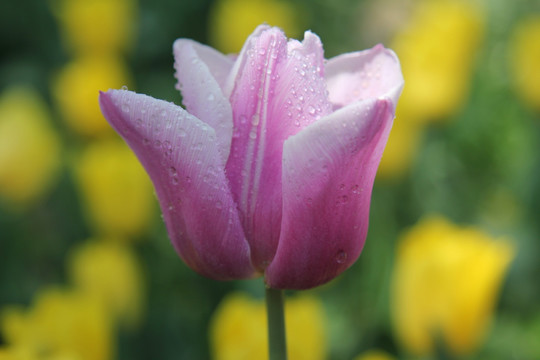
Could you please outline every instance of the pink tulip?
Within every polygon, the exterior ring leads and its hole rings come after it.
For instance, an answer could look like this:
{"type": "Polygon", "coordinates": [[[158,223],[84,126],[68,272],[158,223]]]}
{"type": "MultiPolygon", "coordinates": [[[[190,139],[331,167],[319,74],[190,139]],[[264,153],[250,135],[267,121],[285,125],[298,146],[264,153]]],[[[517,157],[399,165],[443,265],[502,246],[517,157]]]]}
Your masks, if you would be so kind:
{"type": "Polygon", "coordinates": [[[287,39],[281,30],[262,25],[248,38],[238,57],[226,56],[209,47],[187,39],[178,39],[174,44],[175,69],[185,108],[126,90],[110,90],[99,95],[103,115],[135,152],[153,181],[172,243],[187,265],[201,274],[219,280],[247,278],[263,274],[268,287],[280,289],[306,289],[328,282],[353,264],[362,250],[367,233],[371,193],[375,175],[393,120],[397,101],[403,85],[399,62],[394,53],[380,45],[368,50],[345,54],[325,61],[320,39],[308,30],[302,42],[287,39]]]}

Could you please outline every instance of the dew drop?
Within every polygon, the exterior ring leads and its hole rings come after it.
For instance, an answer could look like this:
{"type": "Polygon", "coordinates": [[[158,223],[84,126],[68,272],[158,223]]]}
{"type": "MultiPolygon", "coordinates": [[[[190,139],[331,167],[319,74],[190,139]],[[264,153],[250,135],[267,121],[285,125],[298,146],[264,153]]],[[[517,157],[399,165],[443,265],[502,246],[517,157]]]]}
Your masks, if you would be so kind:
{"type": "Polygon", "coordinates": [[[343,250],[339,250],[336,255],[335,258],[336,262],[339,264],[344,264],[347,259],[347,253],[343,250]]]}
{"type": "Polygon", "coordinates": [[[210,93],[207,98],[208,101],[214,101],[215,97],[213,93],[210,93]]]}
{"type": "Polygon", "coordinates": [[[128,89],[129,88],[125,85],[124,84],[121,88],[121,90],[127,91],[128,89]]]}
{"type": "Polygon", "coordinates": [[[144,138],[142,142],[144,143],[142,144],[146,146],[149,145],[150,141],[149,139],[145,138],[144,138]]]}
{"type": "Polygon", "coordinates": [[[311,105],[309,105],[308,108],[308,113],[312,115],[314,115],[316,111],[316,109],[311,105]]]}
{"type": "Polygon", "coordinates": [[[177,175],[177,171],[175,167],[171,166],[170,168],[169,166],[169,175],[171,176],[175,176],[177,175]]]}

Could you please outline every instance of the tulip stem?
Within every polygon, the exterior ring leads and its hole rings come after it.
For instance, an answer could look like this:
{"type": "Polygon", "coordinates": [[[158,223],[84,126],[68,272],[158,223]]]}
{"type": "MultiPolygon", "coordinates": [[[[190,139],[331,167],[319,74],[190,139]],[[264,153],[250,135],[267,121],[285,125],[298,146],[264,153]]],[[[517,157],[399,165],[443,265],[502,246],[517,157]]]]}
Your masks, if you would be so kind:
{"type": "Polygon", "coordinates": [[[284,311],[284,296],[283,291],[266,287],[266,303],[268,323],[269,355],[269,360],[286,360],[287,357],[284,311]]]}

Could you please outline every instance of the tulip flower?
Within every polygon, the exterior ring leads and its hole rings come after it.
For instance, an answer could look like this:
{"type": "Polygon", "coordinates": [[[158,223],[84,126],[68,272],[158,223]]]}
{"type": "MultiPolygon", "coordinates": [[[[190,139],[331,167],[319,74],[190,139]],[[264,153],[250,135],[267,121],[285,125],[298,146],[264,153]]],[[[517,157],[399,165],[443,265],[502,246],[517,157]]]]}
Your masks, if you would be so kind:
{"type": "Polygon", "coordinates": [[[403,84],[399,63],[394,53],[379,45],[369,50],[345,54],[325,61],[321,42],[317,35],[307,31],[303,41],[288,40],[280,29],[261,25],[249,37],[238,57],[226,56],[211,48],[188,39],[178,39],[173,46],[176,73],[185,108],[126,90],[110,90],[100,94],[100,105],[105,118],[132,148],[153,181],[170,238],[180,256],[189,267],[206,276],[220,280],[248,278],[264,274],[267,287],[277,289],[306,289],[328,282],[353,264],[361,252],[367,233],[370,200],[373,182],[394,117],[396,104],[403,84]]]}

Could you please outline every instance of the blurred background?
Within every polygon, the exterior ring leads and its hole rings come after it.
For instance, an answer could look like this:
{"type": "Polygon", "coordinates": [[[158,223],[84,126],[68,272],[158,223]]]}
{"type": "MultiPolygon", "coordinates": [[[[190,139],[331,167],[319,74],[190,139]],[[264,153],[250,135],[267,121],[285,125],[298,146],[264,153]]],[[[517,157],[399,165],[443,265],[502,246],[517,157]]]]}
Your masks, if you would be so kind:
{"type": "Polygon", "coordinates": [[[323,287],[303,292],[286,292],[290,359],[540,359],[540,220],[540,1],[500,0],[470,1],[448,0],[215,0],[20,0],[0,2],[0,359],[95,360],[126,359],[265,359],[266,337],[262,280],[219,282],[200,277],[182,263],[169,242],[150,181],[130,151],[102,118],[97,101],[98,91],[123,87],[181,104],[173,73],[172,42],[179,37],[191,38],[227,53],[238,52],[247,36],[261,22],[282,27],[288,36],[301,39],[306,28],[321,36],[326,58],[382,44],[395,50],[401,61],[406,84],[397,111],[397,117],[374,186],[369,234],[361,257],[347,272],[323,287]]]}

